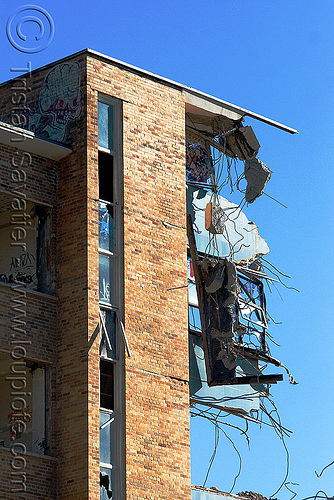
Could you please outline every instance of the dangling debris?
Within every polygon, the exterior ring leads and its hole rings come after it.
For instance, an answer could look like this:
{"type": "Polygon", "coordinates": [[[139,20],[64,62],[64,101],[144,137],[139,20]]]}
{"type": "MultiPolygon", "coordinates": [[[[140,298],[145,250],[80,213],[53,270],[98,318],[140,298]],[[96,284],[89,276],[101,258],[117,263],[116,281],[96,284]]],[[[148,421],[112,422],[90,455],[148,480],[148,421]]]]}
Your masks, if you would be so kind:
{"type": "MultiPolygon", "coordinates": [[[[211,293],[213,293],[217,291],[223,284],[224,279],[225,275],[225,267],[222,262],[222,261],[219,260],[215,266],[208,269],[208,278],[206,281],[205,288],[206,292],[211,293]]],[[[201,264],[204,265],[204,262],[201,264]]]]}
{"type": "Polygon", "coordinates": [[[252,261],[254,262],[250,262],[249,267],[251,269],[255,271],[259,271],[259,273],[262,269],[262,265],[259,259],[256,259],[252,261]]]}
{"type": "Polygon", "coordinates": [[[205,214],[205,229],[213,234],[223,234],[225,226],[225,223],[228,218],[224,211],[222,207],[215,202],[210,202],[206,205],[205,214]]]}
{"type": "Polygon", "coordinates": [[[257,158],[253,158],[253,159],[245,161],[245,167],[244,171],[247,182],[246,194],[245,196],[246,202],[250,203],[254,202],[257,198],[263,194],[265,187],[271,176],[272,171],[261,161],[257,158]]]}
{"type": "Polygon", "coordinates": [[[224,147],[226,155],[233,157],[237,157],[242,161],[254,158],[257,154],[259,150],[260,145],[257,139],[253,130],[250,126],[237,128],[234,132],[227,135],[222,135],[219,139],[220,144],[224,147]]]}

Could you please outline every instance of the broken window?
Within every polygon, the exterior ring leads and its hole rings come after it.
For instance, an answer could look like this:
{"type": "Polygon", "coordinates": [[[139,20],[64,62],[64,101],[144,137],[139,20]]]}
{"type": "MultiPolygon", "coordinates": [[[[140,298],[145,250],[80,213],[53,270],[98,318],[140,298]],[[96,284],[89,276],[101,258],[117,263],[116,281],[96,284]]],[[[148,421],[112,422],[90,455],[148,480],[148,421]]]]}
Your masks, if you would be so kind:
{"type": "Polygon", "coordinates": [[[121,280],[122,272],[120,255],[121,243],[121,231],[120,208],[121,197],[119,141],[120,102],[107,99],[98,102],[98,163],[99,185],[98,220],[99,250],[99,290],[100,312],[100,500],[105,500],[113,498],[122,499],[124,477],[122,473],[124,460],[123,455],[123,423],[122,419],[123,409],[123,350],[121,323],[121,280]]]}
{"type": "Polygon", "coordinates": [[[114,311],[108,310],[101,311],[100,322],[100,350],[109,357],[101,357],[100,362],[100,500],[112,498],[116,491],[120,491],[121,487],[120,466],[121,460],[122,418],[121,420],[122,408],[122,364],[119,359],[116,338],[116,327],[114,311]]]}
{"type": "MultiPolygon", "coordinates": [[[[253,382],[248,384],[226,385],[209,387],[206,372],[205,359],[202,336],[200,330],[195,332],[190,330],[189,337],[189,380],[190,402],[193,405],[198,403],[217,408],[232,413],[247,414],[254,410],[259,410],[260,406],[260,399],[266,390],[263,384],[258,383],[256,379],[261,373],[258,360],[247,358],[238,354],[236,362],[236,377],[254,376],[253,382]]],[[[188,321],[191,323],[190,316],[188,321]]],[[[192,312],[189,311],[189,317],[192,312]]]]}
{"type": "MultiPolygon", "coordinates": [[[[251,127],[242,127],[240,122],[221,116],[200,115],[189,113],[187,117],[187,190],[188,236],[191,259],[189,266],[191,273],[189,289],[189,319],[190,331],[201,332],[206,365],[207,383],[211,386],[241,383],[238,366],[241,350],[253,349],[258,353],[267,354],[266,332],[268,325],[264,289],[262,279],[269,279],[266,274],[251,267],[257,258],[268,253],[269,249],[266,243],[258,234],[256,225],[247,219],[242,210],[243,206],[254,201],[262,194],[271,172],[256,156],[260,146],[251,127]],[[226,184],[232,192],[237,189],[244,196],[239,204],[233,203],[220,196],[219,192],[226,184]],[[244,171],[239,174],[237,170],[237,159],[244,161],[244,171]],[[247,184],[243,190],[240,186],[241,181],[247,184]]],[[[265,380],[260,374],[258,379],[265,380]]],[[[243,381],[248,377],[243,374],[243,381]]]]}
{"type": "MultiPolygon", "coordinates": [[[[215,424],[215,447],[204,483],[207,479],[217,448],[220,430],[235,445],[220,425],[225,424],[225,412],[259,423],[259,410],[268,416],[271,422],[271,413],[266,411],[264,402],[269,394],[269,385],[283,379],[283,375],[268,375],[264,373],[267,363],[282,367],[288,372],[290,383],[295,383],[288,369],[279,361],[271,356],[267,340],[272,340],[267,331],[270,316],[266,310],[264,283],[271,292],[271,284],[276,281],[281,282],[280,272],[263,257],[270,251],[266,243],[258,234],[256,225],[246,217],[243,211],[244,207],[254,202],[263,194],[270,196],[265,191],[272,172],[266,165],[257,158],[260,145],[251,127],[243,125],[244,116],[229,109],[216,109],[208,102],[203,107],[191,97],[186,105],[186,135],[187,229],[189,249],[188,271],[189,327],[189,369],[190,415],[203,417],[215,424]],[[234,196],[231,202],[221,195],[234,196]]],[[[197,436],[201,430],[196,427],[197,436]]]]}
{"type": "Polygon", "coordinates": [[[51,290],[51,257],[50,253],[51,227],[50,210],[45,207],[15,196],[7,192],[2,192],[0,204],[0,237],[2,244],[2,252],[0,256],[0,282],[10,284],[19,283],[28,289],[35,290],[49,294],[51,290]]]}
{"type": "Polygon", "coordinates": [[[21,443],[25,446],[27,451],[39,454],[49,454],[49,450],[47,440],[47,421],[48,405],[46,391],[46,370],[44,365],[38,362],[24,359],[15,359],[8,353],[0,352],[0,376],[1,394],[0,417],[0,445],[9,448],[16,441],[21,443]]]}
{"type": "Polygon", "coordinates": [[[101,360],[100,363],[100,404],[101,408],[107,409],[113,411],[114,409],[114,364],[107,361],[101,360]]]}
{"type": "MultiPolygon", "coordinates": [[[[117,190],[115,188],[115,151],[104,152],[99,150],[99,162],[98,166],[99,170],[99,195],[98,212],[99,234],[99,300],[105,302],[117,305],[118,283],[118,278],[119,274],[118,269],[119,232],[117,231],[119,206],[117,190]]],[[[114,117],[114,112],[109,115],[114,117]]]]}
{"type": "Polygon", "coordinates": [[[116,360],[116,342],[117,320],[117,311],[110,309],[100,308],[100,357],[108,359],[116,360]]]}

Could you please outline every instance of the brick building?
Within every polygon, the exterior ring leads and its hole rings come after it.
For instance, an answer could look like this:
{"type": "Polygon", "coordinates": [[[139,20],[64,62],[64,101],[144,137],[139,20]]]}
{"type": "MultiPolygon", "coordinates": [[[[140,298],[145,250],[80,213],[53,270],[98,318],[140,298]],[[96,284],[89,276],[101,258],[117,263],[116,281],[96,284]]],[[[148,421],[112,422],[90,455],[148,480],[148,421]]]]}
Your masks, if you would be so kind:
{"type": "Polygon", "coordinates": [[[0,229],[2,250],[0,260],[0,364],[1,368],[0,479],[0,499],[69,500],[106,498],[135,500],[168,498],[191,500],[189,417],[189,384],[186,203],[186,118],[191,129],[195,122],[197,132],[216,137],[215,125],[226,130],[240,129],[243,117],[250,116],[290,132],[294,130],[205,94],[89,50],[85,50],[3,84],[0,88],[0,132],[1,154],[0,194],[0,229]]]}

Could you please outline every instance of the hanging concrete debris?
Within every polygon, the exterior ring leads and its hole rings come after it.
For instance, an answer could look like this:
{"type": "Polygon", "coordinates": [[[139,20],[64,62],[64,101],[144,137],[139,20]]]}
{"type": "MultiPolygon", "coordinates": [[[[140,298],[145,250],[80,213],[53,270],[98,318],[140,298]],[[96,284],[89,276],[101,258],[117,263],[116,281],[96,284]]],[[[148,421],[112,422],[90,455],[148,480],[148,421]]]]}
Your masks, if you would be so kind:
{"type": "Polygon", "coordinates": [[[188,218],[188,238],[195,278],[202,330],[208,385],[218,385],[226,383],[232,383],[236,375],[236,352],[233,337],[233,315],[232,306],[236,299],[237,283],[236,268],[234,264],[226,259],[205,259],[201,260],[198,258],[194,234],[190,215],[188,218]]]}
{"type": "Polygon", "coordinates": [[[216,202],[210,202],[206,205],[205,214],[205,229],[213,234],[223,234],[226,222],[228,218],[222,207],[216,202]]]}
{"type": "Polygon", "coordinates": [[[272,171],[261,161],[256,158],[251,159],[247,159],[245,162],[245,170],[244,168],[245,177],[247,181],[247,185],[245,198],[248,203],[254,202],[257,198],[263,194],[265,187],[271,176],[272,171]]]}
{"type": "Polygon", "coordinates": [[[236,364],[236,353],[234,348],[233,333],[233,314],[232,307],[236,300],[237,278],[235,265],[226,259],[218,261],[214,266],[210,259],[204,259],[202,262],[198,263],[201,267],[204,284],[206,305],[208,313],[208,320],[206,328],[208,339],[209,349],[207,353],[207,363],[210,367],[211,375],[211,381],[208,376],[208,385],[215,385],[235,378],[236,364]]]}
{"type": "MultiPolygon", "coordinates": [[[[267,338],[268,320],[263,281],[278,281],[264,272],[259,258],[268,253],[269,249],[266,243],[258,234],[256,225],[247,219],[242,209],[246,202],[251,203],[261,196],[272,172],[265,164],[256,158],[260,145],[251,127],[241,127],[241,120],[224,123],[217,119],[209,123],[206,116],[196,117],[192,114],[187,123],[187,230],[191,261],[189,295],[189,325],[193,349],[202,348],[201,359],[206,372],[206,388],[200,382],[205,379],[202,375],[194,378],[193,402],[201,397],[197,392],[206,390],[233,385],[256,384],[260,392],[259,384],[273,384],[283,379],[282,375],[264,375],[258,361],[274,362],[268,353],[267,338]],[[218,195],[223,186],[229,186],[231,194],[236,189],[245,194],[238,184],[244,177],[247,183],[245,196],[238,205],[218,195]],[[236,159],[244,161],[244,176],[238,172],[236,159]],[[247,369],[240,372],[239,368],[244,360],[247,369]],[[248,371],[251,363],[256,363],[255,371],[248,371]]],[[[196,363],[193,373],[201,371],[196,363]]]]}
{"type": "Polygon", "coordinates": [[[254,158],[257,154],[260,147],[260,145],[257,139],[253,130],[249,125],[245,127],[240,127],[233,131],[233,133],[226,134],[221,135],[219,139],[220,144],[222,145],[227,155],[233,157],[237,157],[242,161],[254,158]]]}
{"type": "Polygon", "coordinates": [[[207,273],[207,279],[205,284],[205,288],[206,292],[211,293],[215,292],[222,287],[224,281],[225,275],[225,267],[222,261],[219,260],[214,267],[208,265],[206,261],[203,261],[202,265],[206,267],[207,273]]]}

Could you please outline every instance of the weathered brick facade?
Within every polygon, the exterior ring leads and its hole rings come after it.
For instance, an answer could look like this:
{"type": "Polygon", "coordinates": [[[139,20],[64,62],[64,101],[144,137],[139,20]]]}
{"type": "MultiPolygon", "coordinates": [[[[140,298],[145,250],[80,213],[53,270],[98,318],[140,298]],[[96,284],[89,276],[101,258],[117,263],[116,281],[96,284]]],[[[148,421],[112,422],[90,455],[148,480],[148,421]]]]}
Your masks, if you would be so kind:
{"type": "MultiPolygon", "coordinates": [[[[27,177],[24,187],[27,198],[38,204],[47,205],[51,218],[48,261],[51,277],[50,295],[26,289],[26,336],[31,342],[27,348],[27,358],[43,363],[48,369],[50,407],[49,434],[49,456],[25,453],[26,490],[24,494],[11,491],[11,452],[0,446],[0,499],[32,499],[57,500],[98,499],[100,495],[99,476],[99,360],[98,225],[98,175],[97,104],[99,93],[121,101],[123,215],[123,321],[132,356],[125,354],[124,379],[124,472],[125,498],[136,500],[168,498],[190,500],[190,467],[187,316],[186,267],[185,136],[185,104],[182,88],[85,52],[33,73],[28,80],[27,102],[32,110],[25,125],[38,135],[71,146],[72,152],[58,161],[31,154],[31,162],[25,166],[27,177]],[[78,91],[71,95],[72,120],[64,113],[55,130],[49,117],[57,112],[48,101],[45,82],[55,85],[67,78],[76,79],[78,91]]],[[[9,284],[0,282],[1,317],[0,351],[8,353],[11,349],[12,316],[11,297],[16,293],[9,284]]],[[[6,192],[14,190],[11,160],[17,149],[4,144],[1,148],[0,188],[6,192]]],[[[0,109],[2,121],[9,122],[13,105],[13,81],[0,88],[0,109]]]]}
{"type": "MultiPolygon", "coordinates": [[[[131,357],[126,357],[125,378],[126,495],[128,499],[175,498],[190,499],[189,401],[188,386],[187,304],[186,289],[169,290],[186,283],[185,179],[184,102],[182,92],[89,57],[87,63],[88,97],[88,160],[90,220],[96,217],[97,181],[96,171],[97,159],[97,130],[96,115],[98,91],[123,101],[124,226],[124,296],[125,326],[131,350],[131,357]]],[[[97,256],[97,224],[89,236],[89,268],[93,270],[92,279],[96,276],[97,256]]],[[[97,311],[96,287],[89,290],[91,311],[97,311]]],[[[89,409],[94,415],[95,399],[89,409]]],[[[95,442],[92,438],[92,454],[93,458],[95,442]]],[[[92,362],[97,362],[91,350],[92,362]]],[[[94,465],[98,471],[98,460],[94,465]]]]}

